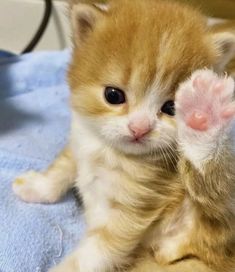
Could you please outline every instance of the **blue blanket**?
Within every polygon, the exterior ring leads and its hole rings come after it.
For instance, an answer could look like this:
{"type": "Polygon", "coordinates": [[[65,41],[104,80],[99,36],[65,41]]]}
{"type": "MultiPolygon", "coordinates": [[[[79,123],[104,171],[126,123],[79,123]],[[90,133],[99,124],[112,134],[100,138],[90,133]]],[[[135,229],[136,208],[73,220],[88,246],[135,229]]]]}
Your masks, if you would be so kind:
{"type": "Polygon", "coordinates": [[[75,247],[83,233],[85,226],[81,211],[72,193],[68,194],[61,202],[54,205],[28,204],[24,203],[13,194],[11,187],[12,182],[17,175],[30,169],[40,170],[46,168],[66,142],[70,119],[68,103],[69,92],[65,80],[66,67],[70,56],[68,51],[60,52],[44,52],[28,54],[20,57],[16,56],[0,56],[0,197],[1,201],[0,212],[0,272],[46,272],[48,268],[59,262],[61,258],[75,247]]]}

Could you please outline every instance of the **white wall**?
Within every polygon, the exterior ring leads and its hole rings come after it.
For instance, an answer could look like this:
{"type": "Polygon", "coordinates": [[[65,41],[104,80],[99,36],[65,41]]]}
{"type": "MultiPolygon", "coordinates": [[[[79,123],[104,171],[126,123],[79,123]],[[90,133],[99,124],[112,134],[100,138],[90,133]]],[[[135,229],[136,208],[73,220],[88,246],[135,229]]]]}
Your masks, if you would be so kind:
{"type": "MultiPolygon", "coordinates": [[[[43,16],[44,2],[43,0],[0,0],[0,48],[18,53],[26,46],[33,36],[43,16]]],[[[53,13],[46,31],[39,44],[35,50],[58,50],[70,46],[70,28],[66,13],[67,11],[66,0],[53,0],[53,7],[54,5],[53,13]]]]}
{"type": "MultiPolygon", "coordinates": [[[[44,5],[44,0],[0,0],[0,49],[9,50],[18,53],[28,44],[38,27],[43,15],[44,5]]],[[[64,0],[53,0],[53,14],[47,29],[42,39],[36,49],[37,50],[55,50],[62,49],[69,46],[70,42],[70,29],[66,13],[66,4],[64,0]]]]}

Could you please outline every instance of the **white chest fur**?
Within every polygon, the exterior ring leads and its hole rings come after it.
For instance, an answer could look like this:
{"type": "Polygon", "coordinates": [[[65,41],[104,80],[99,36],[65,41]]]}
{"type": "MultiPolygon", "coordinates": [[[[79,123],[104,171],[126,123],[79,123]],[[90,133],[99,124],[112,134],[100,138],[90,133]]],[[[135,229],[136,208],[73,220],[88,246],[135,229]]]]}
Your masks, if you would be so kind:
{"type": "Polygon", "coordinates": [[[106,224],[112,210],[110,203],[117,191],[118,183],[115,173],[104,166],[97,163],[94,159],[99,154],[104,152],[105,145],[104,147],[101,142],[84,127],[77,116],[75,114],[72,126],[71,145],[72,143],[71,150],[72,149],[78,164],[78,170],[77,185],[84,201],[85,213],[89,229],[100,227],[106,224]]]}

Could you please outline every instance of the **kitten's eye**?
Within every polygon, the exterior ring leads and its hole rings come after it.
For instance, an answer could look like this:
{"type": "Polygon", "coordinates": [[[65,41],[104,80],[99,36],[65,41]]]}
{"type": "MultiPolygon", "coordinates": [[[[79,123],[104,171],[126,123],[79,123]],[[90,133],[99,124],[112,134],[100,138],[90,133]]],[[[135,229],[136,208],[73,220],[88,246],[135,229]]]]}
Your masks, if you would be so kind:
{"type": "Polygon", "coordinates": [[[126,102],[126,100],[125,95],[123,91],[117,88],[111,87],[107,87],[105,88],[105,92],[104,94],[106,99],[108,103],[117,105],[118,104],[122,104],[126,102]]]}
{"type": "Polygon", "coordinates": [[[175,114],[175,104],[173,100],[170,100],[166,102],[165,103],[162,107],[161,110],[161,112],[171,116],[174,116],[175,114]]]}

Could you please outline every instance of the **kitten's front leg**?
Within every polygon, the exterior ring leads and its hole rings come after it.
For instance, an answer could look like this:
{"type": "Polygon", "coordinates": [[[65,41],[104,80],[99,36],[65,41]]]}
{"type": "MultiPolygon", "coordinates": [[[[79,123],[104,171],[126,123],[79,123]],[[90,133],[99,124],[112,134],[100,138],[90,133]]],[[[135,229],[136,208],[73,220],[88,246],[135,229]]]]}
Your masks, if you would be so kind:
{"type": "Polygon", "coordinates": [[[77,173],[77,165],[72,152],[69,147],[66,147],[59,155],[49,167],[43,172],[30,171],[22,174],[16,178],[13,184],[13,192],[23,200],[27,202],[42,203],[53,203],[59,200],[70,189],[74,186],[75,181],[77,173]]]}
{"type": "Polygon", "coordinates": [[[176,107],[180,149],[181,149],[184,158],[181,162],[181,168],[182,176],[191,198],[199,204],[203,206],[204,211],[209,215],[218,216],[224,216],[224,213],[228,211],[228,201],[234,197],[235,171],[234,167],[235,157],[232,151],[232,139],[231,135],[233,119],[235,115],[235,105],[233,100],[234,86],[234,82],[232,78],[221,78],[209,70],[202,70],[194,73],[191,79],[181,85],[176,98],[176,107]]]}
{"type": "Polygon", "coordinates": [[[180,166],[183,181],[193,201],[202,206],[204,212],[209,216],[220,218],[231,212],[230,208],[234,197],[235,173],[235,156],[233,152],[232,126],[235,115],[234,90],[234,80],[230,77],[220,77],[210,70],[201,70],[195,72],[190,79],[181,85],[176,97],[176,114],[180,149],[182,152],[182,158],[180,166]]]}
{"type": "Polygon", "coordinates": [[[225,77],[221,78],[209,70],[202,70],[194,73],[191,79],[181,85],[176,97],[176,113],[178,129],[179,145],[181,152],[181,159],[179,165],[180,176],[188,193],[188,197],[192,206],[191,216],[192,228],[185,240],[187,245],[182,244],[181,248],[186,250],[185,254],[192,254],[216,271],[234,271],[235,267],[234,257],[235,251],[234,243],[235,235],[234,224],[235,226],[235,216],[234,212],[235,202],[235,160],[234,139],[232,136],[235,113],[234,92],[234,82],[232,78],[225,77]]]}

